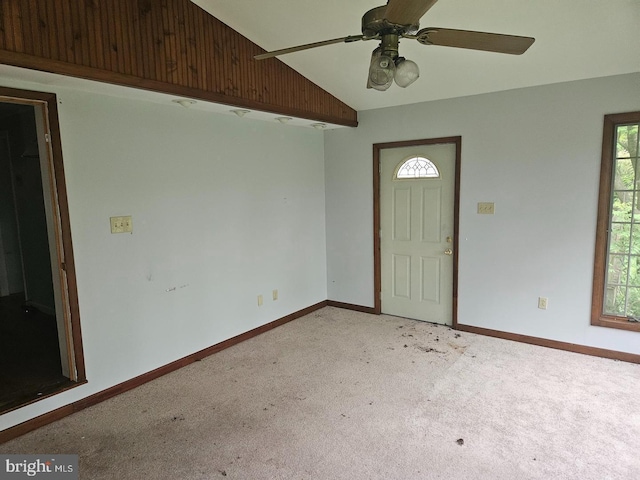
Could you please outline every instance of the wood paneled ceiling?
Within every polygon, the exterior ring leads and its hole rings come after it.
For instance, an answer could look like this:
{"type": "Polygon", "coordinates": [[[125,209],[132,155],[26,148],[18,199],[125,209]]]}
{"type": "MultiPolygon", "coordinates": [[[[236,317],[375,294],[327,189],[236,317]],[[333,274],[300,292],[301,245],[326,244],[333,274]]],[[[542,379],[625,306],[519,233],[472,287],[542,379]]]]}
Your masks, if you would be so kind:
{"type": "Polygon", "coordinates": [[[357,126],[357,112],[277,59],[259,62],[252,58],[263,50],[188,0],[64,0],[48,1],[26,0],[0,0],[0,63],[21,67],[188,97],[233,106],[349,126],[357,126]]]}

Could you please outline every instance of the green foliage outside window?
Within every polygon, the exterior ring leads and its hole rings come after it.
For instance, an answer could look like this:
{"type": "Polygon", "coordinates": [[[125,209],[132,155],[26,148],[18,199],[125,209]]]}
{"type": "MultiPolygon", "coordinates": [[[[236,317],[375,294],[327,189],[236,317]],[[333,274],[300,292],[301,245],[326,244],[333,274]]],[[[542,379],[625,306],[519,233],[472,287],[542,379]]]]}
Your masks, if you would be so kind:
{"type": "Polygon", "coordinates": [[[625,317],[640,317],[640,173],[638,169],[638,124],[618,126],[616,130],[616,153],[611,210],[608,263],[605,299],[605,313],[625,317]]]}

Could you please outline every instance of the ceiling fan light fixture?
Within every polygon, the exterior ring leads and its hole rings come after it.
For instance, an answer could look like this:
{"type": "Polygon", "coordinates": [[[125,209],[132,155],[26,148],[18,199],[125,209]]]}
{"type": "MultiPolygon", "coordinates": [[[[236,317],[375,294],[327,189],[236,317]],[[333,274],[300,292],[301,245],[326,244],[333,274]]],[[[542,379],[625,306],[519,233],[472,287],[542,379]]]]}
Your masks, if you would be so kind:
{"type": "Polygon", "coordinates": [[[243,117],[248,113],[250,113],[250,111],[249,110],[237,109],[235,110],[230,110],[230,112],[231,112],[242,118],[243,117]]]}
{"type": "Polygon", "coordinates": [[[174,99],[173,102],[178,104],[185,108],[189,108],[193,105],[197,103],[196,101],[188,99],[174,99]]]}
{"type": "Polygon", "coordinates": [[[377,47],[372,53],[368,77],[367,88],[371,88],[382,91],[387,90],[391,85],[393,81],[396,66],[392,58],[386,55],[383,55],[380,47],[377,47]]]}
{"type": "Polygon", "coordinates": [[[399,57],[396,61],[396,67],[394,77],[396,84],[401,87],[405,88],[413,83],[418,79],[420,74],[418,65],[414,62],[403,57],[399,57]]]}

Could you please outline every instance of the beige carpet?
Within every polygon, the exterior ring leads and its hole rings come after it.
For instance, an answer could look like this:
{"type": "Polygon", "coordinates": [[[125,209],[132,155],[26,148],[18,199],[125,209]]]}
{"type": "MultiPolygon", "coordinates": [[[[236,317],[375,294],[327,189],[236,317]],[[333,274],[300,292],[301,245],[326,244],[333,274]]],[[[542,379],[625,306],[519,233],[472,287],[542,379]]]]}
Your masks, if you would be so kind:
{"type": "Polygon", "coordinates": [[[534,479],[627,480],[640,478],[640,366],[458,332],[442,327],[389,316],[375,316],[328,307],[103,403],[0,446],[0,453],[79,453],[81,479],[509,479],[534,479]]]}

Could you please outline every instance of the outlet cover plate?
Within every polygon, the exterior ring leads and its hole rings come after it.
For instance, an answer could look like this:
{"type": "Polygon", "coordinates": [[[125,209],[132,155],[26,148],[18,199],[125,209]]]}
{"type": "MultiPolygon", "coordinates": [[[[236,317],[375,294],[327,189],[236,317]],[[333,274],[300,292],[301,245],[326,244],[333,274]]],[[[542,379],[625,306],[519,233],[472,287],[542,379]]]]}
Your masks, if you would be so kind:
{"type": "Polygon", "coordinates": [[[546,310],[548,306],[548,298],[546,297],[539,297],[538,300],[538,308],[541,309],[546,310]]]}
{"type": "Polygon", "coordinates": [[[111,232],[112,234],[119,233],[132,233],[132,216],[118,216],[116,217],[110,217],[111,232]]]}
{"type": "Polygon", "coordinates": [[[494,203],[492,202],[478,202],[477,207],[477,213],[480,214],[494,214],[494,203]]]}

